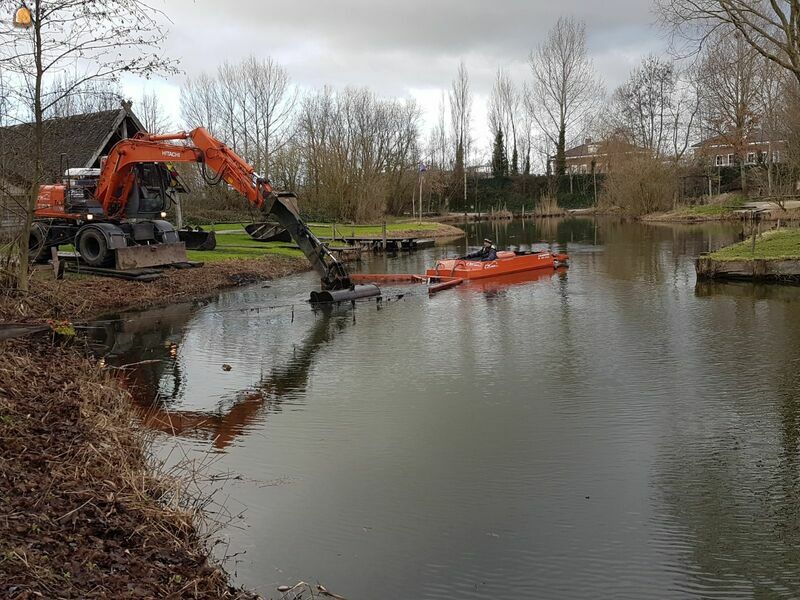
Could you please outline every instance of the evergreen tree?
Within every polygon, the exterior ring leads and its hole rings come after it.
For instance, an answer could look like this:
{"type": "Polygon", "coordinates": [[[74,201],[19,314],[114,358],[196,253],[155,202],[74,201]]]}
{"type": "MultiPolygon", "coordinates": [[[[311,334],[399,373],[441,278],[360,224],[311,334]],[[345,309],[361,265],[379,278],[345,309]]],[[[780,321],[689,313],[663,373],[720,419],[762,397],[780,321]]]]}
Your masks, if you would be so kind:
{"type": "Polygon", "coordinates": [[[531,174],[530,167],[530,153],[528,150],[525,157],[523,173],[526,175],[530,175],[531,174]]]}
{"type": "Polygon", "coordinates": [[[519,168],[518,153],[516,144],[513,149],[512,155],[511,170],[511,175],[519,175],[519,168]]]}
{"type": "Polygon", "coordinates": [[[508,162],[505,150],[504,138],[502,128],[499,128],[495,136],[492,158],[492,173],[494,178],[504,177],[508,175],[508,162]]]}

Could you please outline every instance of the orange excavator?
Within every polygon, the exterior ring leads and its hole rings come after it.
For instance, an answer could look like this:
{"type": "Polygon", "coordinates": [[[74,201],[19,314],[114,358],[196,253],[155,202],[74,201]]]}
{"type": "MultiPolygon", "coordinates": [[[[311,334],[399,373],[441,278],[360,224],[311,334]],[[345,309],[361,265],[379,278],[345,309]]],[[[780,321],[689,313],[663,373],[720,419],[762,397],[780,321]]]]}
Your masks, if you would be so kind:
{"type": "Polygon", "coordinates": [[[172,224],[165,220],[166,211],[178,185],[177,175],[171,165],[177,163],[196,163],[206,183],[210,185],[224,184],[236,190],[266,215],[271,214],[288,232],[320,275],[322,294],[312,293],[312,301],[340,301],[379,295],[376,286],[354,286],[345,267],[310,230],[300,217],[295,194],[275,192],[267,179],[257,174],[252,167],[232,150],[201,127],[188,132],[163,135],[141,133],[117,143],[98,169],[67,169],[65,180],[58,184],[41,186],[29,245],[33,260],[46,260],[53,246],[72,244],[83,262],[92,267],[113,267],[122,270],[187,262],[186,248],[172,224]]]}

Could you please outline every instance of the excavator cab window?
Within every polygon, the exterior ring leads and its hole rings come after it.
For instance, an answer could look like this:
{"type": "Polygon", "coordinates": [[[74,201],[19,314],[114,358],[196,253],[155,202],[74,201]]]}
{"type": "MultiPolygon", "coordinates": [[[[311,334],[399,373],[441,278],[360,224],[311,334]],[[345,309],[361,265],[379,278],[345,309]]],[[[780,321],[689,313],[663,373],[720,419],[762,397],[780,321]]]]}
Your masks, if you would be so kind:
{"type": "Polygon", "coordinates": [[[170,183],[170,177],[168,172],[162,164],[152,163],[143,163],[136,166],[136,183],[129,199],[127,210],[128,216],[132,218],[158,218],[161,212],[167,210],[169,201],[168,187],[170,183]]]}

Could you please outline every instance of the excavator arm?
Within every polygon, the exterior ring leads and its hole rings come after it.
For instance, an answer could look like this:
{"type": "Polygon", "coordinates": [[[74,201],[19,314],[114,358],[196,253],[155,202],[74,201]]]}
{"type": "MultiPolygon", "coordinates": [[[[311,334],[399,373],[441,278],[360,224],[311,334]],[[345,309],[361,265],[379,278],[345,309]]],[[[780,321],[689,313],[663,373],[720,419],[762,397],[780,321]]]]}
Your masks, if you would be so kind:
{"type": "MultiPolygon", "coordinates": [[[[347,269],[313,233],[302,220],[293,194],[277,194],[267,179],[257,174],[253,168],[233,151],[201,127],[188,132],[164,135],[140,134],[136,137],[118,142],[105,160],[95,195],[109,217],[124,214],[127,200],[135,183],[134,165],[145,163],[198,163],[206,182],[212,184],[224,182],[247,198],[250,203],[266,214],[271,213],[288,232],[320,276],[322,288],[329,291],[353,290],[347,269]],[[208,169],[214,172],[209,176],[208,169]]],[[[343,294],[338,294],[331,299],[345,299],[343,294]]]]}

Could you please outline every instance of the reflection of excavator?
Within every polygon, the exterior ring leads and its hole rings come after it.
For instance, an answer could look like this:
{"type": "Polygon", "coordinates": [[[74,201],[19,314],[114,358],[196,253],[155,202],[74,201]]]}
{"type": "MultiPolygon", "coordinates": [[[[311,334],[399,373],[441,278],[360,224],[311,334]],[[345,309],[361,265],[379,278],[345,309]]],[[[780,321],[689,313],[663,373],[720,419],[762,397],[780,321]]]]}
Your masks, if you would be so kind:
{"type": "Polygon", "coordinates": [[[174,227],[166,220],[166,210],[176,179],[171,163],[197,163],[206,182],[211,185],[224,183],[241,193],[253,205],[267,214],[272,214],[288,232],[320,275],[322,288],[331,292],[319,300],[343,300],[380,294],[375,286],[361,286],[354,290],[346,269],[307,227],[300,217],[295,195],[275,193],[268,180],[258,175],[250,165],[202,127],[191,131],[165,135],[138,134],[133,138],[120,141],[102,161],[100,170],[69,170],[66,182],[41,187],[36,210],[36,220],[30,241],[33,258],[49,257],[49,247],[73,243],[83,262],[95,267],[116,265],[118,270],[186,262],[185,246],[174,227]]]}
{"type": "Polygon", "coordinates": [[[131,317],[122,322],[109,323],[108,327],[89,330],[89,345],[95,353],[106,356],[116,363],[138,362],[136,368],[129,371],[126,378],[144,425],[149,428],[176,435],[199,432],[212,436],[216,448],[224,448],[266,410],[277,411],[286,395],[304,390],[316,352],[332,340],[335,334],[347,326],[352,316],[328,307],[323,310],[300,346],[287,363],[277,365],[259,382],[237,393],[234,401],[220,413],[200,411],[173,411],[168,409],[170,395],[174,399],[182,396],[183,375],[176,357],[184,326],[192,313],[184,307],[169,307],[145,313],[143,321],[131,317]],[[171,384],[173,389],[160,391],[160,386],[171,384]],[[143,356],[151,359],[141,363],[143,356]]]}
{"type": "Polygon", "coordinates": [[[168,411],[157,405],[142,409],[143,424],[151,429],[177,435],[195,432],[205,432],[210,434],[215,448],[220,449],[227,447],[267,410],[277,413],[286,395],[305,389],[315,353],[325,344],[331,341],[336,331],[345,327],[350,318],[342,312],[334,319],[331,309],[325,309],[303,342],[301,348],[287,364],[276,366],[271,373],[251,388],[239,392],[234,403],[221,414],[186,411],[168,411]]]}

